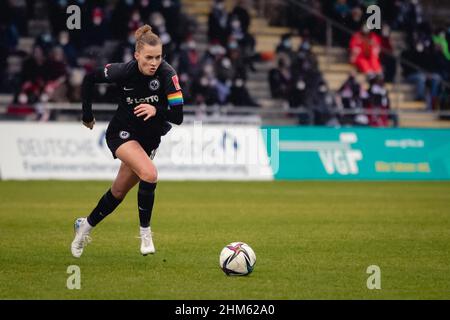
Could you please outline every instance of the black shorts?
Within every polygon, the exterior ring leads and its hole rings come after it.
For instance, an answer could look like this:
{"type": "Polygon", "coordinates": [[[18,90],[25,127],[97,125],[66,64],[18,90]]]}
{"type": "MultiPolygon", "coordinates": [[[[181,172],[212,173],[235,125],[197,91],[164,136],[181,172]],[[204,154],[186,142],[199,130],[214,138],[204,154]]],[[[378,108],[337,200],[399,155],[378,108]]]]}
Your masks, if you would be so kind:
{"type": "Polygon", "coordinates": [[[156,149],[157,149],[162,138],[158,136],[154,137],[141,135],[132,130],[128,129],[124,129],[122,130],[116,127],[109,126],[106,132],[106,141],[109,148],[115,160],[117,158],[116,153],[117,149],[123,144],[129,141],[134,140],[138,142],[151,159],[153,159],[156,153],[156,149]]]}

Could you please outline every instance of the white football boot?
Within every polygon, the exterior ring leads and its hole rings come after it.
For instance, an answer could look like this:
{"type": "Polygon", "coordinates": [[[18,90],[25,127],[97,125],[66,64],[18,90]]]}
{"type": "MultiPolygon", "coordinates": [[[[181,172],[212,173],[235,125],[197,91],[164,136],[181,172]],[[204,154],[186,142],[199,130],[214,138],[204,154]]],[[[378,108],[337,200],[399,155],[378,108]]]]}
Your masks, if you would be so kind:
{"type": "Polygon", "coordinates": [[[152,233],[150,228],[151,227],[145,228],[140,227],[140,231],[141,245],[140,250],[142,255],[146,256],[147,254],[151,254],[155,253],[155,249],[152,238],[152,233]]]}
{"type": "Polygon", "coordinates": [[[74,227],[75,237],[71,245],[71,250],[72,254],[75,258],[79,258],[82,255],[84,247],[92,241],[89,235],[92,228],[89,224],[86,218],[79,218],[75,220],[74,227]]]}

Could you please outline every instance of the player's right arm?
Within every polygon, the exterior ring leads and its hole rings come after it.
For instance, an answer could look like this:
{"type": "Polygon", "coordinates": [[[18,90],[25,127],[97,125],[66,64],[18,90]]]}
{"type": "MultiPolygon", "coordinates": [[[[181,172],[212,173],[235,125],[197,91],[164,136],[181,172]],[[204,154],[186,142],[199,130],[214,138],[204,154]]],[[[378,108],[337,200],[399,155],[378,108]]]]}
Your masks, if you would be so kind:
{"type": "Polygon", "coordinates": [[[119,82],[121,78],[125,71],[125,64],[121,63],[116,63],[112,64],[108,64],[103,68],[99,68],[85,75],[82,84],[81,92],[82,104],[82,121],[84,125],[90,129],[92,129],[95,123],[95,119],[92,110],[92,99],[96,82],[97,83],[114,83],[119,82]]]}

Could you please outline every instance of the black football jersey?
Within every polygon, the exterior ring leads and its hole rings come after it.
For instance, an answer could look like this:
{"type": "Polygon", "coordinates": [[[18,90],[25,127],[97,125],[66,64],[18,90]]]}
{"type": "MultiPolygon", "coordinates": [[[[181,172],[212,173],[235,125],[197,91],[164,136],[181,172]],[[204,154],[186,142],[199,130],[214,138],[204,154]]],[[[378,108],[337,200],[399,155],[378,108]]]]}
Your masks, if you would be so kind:
{"type": "Polygon", "coordinates": [[[183,97],[177,74],[171,65],[163,60],[153,76],[146,76],[139,71],[138,64],[136,60],[125,63],[116,63],[108,64],[103,68],[98,70],[89,76],[86,76],[83,85],[82,95],[83,99],[83,121],[88,121],[93,119],[91,103],[91,93],[93,84],[102,82],[113,83],[118,86],[119,96],[118,108],[112,120],[110,125],[132,130],[144,134],[161,135],[165,134],[170,126],[167,122],[171,122],[179,125],[183,119],[183,97]],[[149,104],[154,106],[157,110],[156,115],[148,120],[144,121],[145,116],[137,117],[134,113],[134,108],[140,104],[149,104]]]}

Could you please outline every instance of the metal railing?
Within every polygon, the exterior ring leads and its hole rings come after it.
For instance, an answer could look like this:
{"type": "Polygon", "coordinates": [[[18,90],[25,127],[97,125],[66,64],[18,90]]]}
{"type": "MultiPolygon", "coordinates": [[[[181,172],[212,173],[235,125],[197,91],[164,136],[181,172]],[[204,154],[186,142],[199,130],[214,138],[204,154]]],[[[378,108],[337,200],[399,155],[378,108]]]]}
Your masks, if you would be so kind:
{"type": "MultiPolygon", "coordinates": [[[[184,107],[185,122],[201,121],[207,123],[253,124],[258,125],[287,123],[294,124],[301,117],[309,119],[310,123],[301,123],[304,124],[314,125],[314,115],[317,110],[302,107],[298,108],[272,108],[224,106],[195,106],[189,105],[184,107]]],[[[373,116],[388,116],[392,123],[391,126],[397,126],[402,117],[408,114],[417,114],[417,111],[382,109],[366,109],[362,108],[346,109],[336,107],[323,110],[326,115],[340,120],[347,116],[351,116],[364,115],[368,117],[373,116]]],[[[49,103],[41,105],[41,111],[52,113],[51,119],[57,121],[79,121],[81,117],[81,103],[49,103]]],[[[94,113],[97,118],[105,121],[109,121],[117,108],[116,104],[93,104],[94,113]]],[[[38,120],[35,114],[29,117],[5,113],[4,108],[0,108],[0,120],[38,120]]],[[[441,111],[434,114],[437,117],[448,117],[450,120],[450,111],[441,111]]],[[[338,121],[337,126],[346,125],[345,123],[338,121]]]]}

